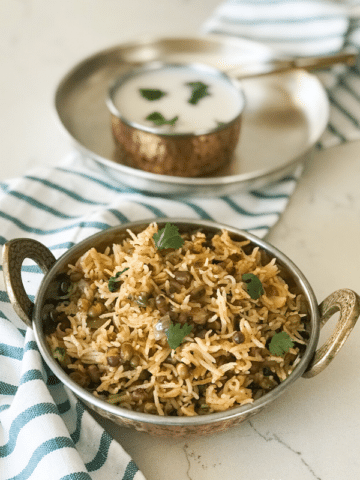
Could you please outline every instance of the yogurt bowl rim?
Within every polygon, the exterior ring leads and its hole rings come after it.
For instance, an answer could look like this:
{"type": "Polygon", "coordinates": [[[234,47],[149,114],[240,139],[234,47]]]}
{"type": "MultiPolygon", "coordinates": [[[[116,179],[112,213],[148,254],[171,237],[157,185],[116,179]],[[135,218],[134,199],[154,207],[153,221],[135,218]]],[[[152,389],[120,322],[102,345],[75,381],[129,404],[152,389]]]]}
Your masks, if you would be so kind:
{"type": "Polygon", "coordinates": [[[197,62],[188,62],[184,63],[178,62],[150,61],[139,67],[130,70],[123,74],[116,77],[111,83],[108,89],[106,99],[106,104],[111,114],[128,126],[142,131],[155,134],[162,137],[198,137],[204,135],[208,135],[216,133],[229,127],[238,122],[244,111],[246,104],[246,98],[240,83],[236,78],[231,77],[224,72],[217,68],[209,65],[197,62]],[[128,120],[119,110],[115,104],[115,96],[119,88],[128,80],[138,75],[150,71],[159,70],[165,67],[171,67],[176,68],[187,67],[210,72],[228,82],[239,95],[240,105],[239,111],[235,117],[228,121],[214,128],[210,129],[201,130],[193,132],[168,132],[160,131],[158,128],[144,125],[135,121],[128,120]]]}

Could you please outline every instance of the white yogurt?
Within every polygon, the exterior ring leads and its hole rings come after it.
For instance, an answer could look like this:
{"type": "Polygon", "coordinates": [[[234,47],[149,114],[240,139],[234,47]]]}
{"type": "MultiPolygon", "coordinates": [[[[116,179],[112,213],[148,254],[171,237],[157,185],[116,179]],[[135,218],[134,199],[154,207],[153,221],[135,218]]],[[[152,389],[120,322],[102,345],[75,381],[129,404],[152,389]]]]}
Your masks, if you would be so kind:
{"type": "Polygon", "coordinates": [[[176,134],[193,133],[197,134],[215,130],[221,123],[227,123],[235,119],[241,112],[244,106],[244,100],[240,89],[229,79],[216,70],[206,66],[188,65],[162,65],[157,67],[143,70],[136,74],[128,76],[118,84],[113,96],[113,103],[123,120],[138,127],[152,130],[155,129],[162,133],[176,134]],[[189,103],[194,87],[187,85],[192,82],[200,82],[208,87],[205,91],[209,94],[201,97],[196,104],[189,103]],[[178,119],[171,125],[156,126],[154,122],[145,118],[156,111],[166,120],[178,119]],[[166,94],[159,99],[150,101],[141,94],[141,89],[158,89],[166,94]]]}

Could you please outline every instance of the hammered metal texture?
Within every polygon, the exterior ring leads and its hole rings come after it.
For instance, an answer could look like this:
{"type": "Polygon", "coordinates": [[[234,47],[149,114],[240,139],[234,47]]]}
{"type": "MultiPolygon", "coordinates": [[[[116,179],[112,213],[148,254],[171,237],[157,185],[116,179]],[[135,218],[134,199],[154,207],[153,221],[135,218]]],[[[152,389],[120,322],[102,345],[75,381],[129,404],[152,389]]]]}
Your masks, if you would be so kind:
{"type": "Polygon", "coordinates": [[[38,241],[24,238],[25,239],[14,239],[5,243],[3,250],[3,268],[5,284],[9,297],[11,303],[15,311],[24,322],[28,326],[32,327],[32,316],[34,305],[29,298],[26,292],[22,281],[21,272],[21,268],[24,261],[27,258],[31,259],[36,262],[44,273],[45,273],[55,264],[56,260],[50,250],[38,241]]]}
{"type": "Polygon", "coordinates": [[[221,130],[202,135],[159,135],[141,130],[126,124],[118,117],[111,115],[113,136],[117,144],[117,151],[118,160],[136,168],[153,173],[183,177],[192,177],[205,176],[227,166],[231,160],[239,139],[241,123],[241,116],[221,130]]]}
{"type": "Polygon", "coordinates": [[[349,289],[341,289],[328,296],[319,306],[321,316],[320,323],[321,328],[327,322],[332,315],[339,311],[340,315],[334,330],[328,339],[315,353],[314,357],[303,376],[307,378],[310,378],[318,374],[328,366],[342,347],[355,325],[360,313],[360,298],[356,293],[349,289]]]}
{"type": "MultiPolygon", "coordinates": [[[[169,220],[178,227],[181,232],[187,232],[200,228],[205,232],[215,234],[222,228],[227,228],[233,237],[239,240],[247,239],[253,244],[265,250],[271,258],[276,257],[280,266],[288,273],[290,278],[303,294],[307,301],[309,321],[309,342],[302,358],[292,374],[276,388],[250,405],[246,405],[235,412],[223,412],[215,418],[212,414],[187,418],[161,417],[143,414],[110,405],[101,401],[71,380],[50,353],[42,326],[41,315],[42,306],[46,300],[49,287],[55,276],[91,247],[96,247],[101,251],[108,245],[122,240],[129,235],[128,228],[137,234],[149,224],[142,221],[130,223],[111,228],[87,238],[73,247],[58,260],[52,269],[52,273],[45,276],[38,291],[33,324],[34,332],[39,349],[45,361],[62,382],[78,396],[90,409],[120,425],[133,428],[158,436],[179,437],[200,436],[224,431],[248,419],[268,406],[287,390],[308,369],[308,376],[312,376],[326,367],[320,363],[316,366],[322,355],[320,348],[312,363],[318,341],[320,315],[315,296],[308,281],[291,261],[273,246],[249,233],[214,222],[183,219],[158,218],[157,223],[162,229],[169,220]]],[[[10,241],[5,245],[4,270],[9,296],[13,296],[14,309],[18,304],[24,310],[23,300],[28,305],[29,300],[24,292],[20,276],[21,265],[25,257],[33,258],[45,271],[55,260],[50,251],[41,244],[28,239],[10,241]]],[[[359,300],[356,294],[350,290],[341,290],[329,296],[320,306],[323,324],[338,309],[342,310],[342,319],[339,326],[334,333],[335,340],[330,340],[330,344],[336,345],[337,351],[345,341],[359,314],[359,300]]],[[[329,363],[331,359],[336,353],[336,349],[328,353],[325,347],[325,364],[329,363]]]]}
{"type": "Polygon", "coordinates": [[[161,425],[154,422],[142,422],[138,420],[134,420],[119,416],[98,407],[97,406],[85,401],[85,405],[103,417],[112,421],[122,427],[133,428],[138,431],[147,433],[155,437],[188,438],[193,438],[203,436],[207,436],[218,433],[224,432],[230,428],[234,427],[247,420],[254,415],[265,409],[265,407],[259,408],[255,411],[245,412],[242,415],[234,416],[230,418],[221,420],[217,422],[207,423],[200,425],[161,425]]]}

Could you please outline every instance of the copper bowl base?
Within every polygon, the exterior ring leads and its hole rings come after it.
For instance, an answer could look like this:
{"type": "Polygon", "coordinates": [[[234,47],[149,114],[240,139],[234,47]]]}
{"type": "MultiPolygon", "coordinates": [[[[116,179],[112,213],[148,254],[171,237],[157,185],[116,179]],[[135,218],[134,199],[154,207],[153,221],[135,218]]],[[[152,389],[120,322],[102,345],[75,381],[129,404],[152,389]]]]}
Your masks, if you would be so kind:
{"type": "Polygon", "coordinates": [[[158,135],[154,133],[140,130],[125,123],[119,118],[112,114],[111,119],[113,136],[116,144],[115,158],[129,166],[153,173],[167,175],[183,177],[193,177],[206,176],[226,166],[231,162],[235,148],[239,140],[241,121],[241,116],[226,127],[207,134],[199,135],[158,135]]]}

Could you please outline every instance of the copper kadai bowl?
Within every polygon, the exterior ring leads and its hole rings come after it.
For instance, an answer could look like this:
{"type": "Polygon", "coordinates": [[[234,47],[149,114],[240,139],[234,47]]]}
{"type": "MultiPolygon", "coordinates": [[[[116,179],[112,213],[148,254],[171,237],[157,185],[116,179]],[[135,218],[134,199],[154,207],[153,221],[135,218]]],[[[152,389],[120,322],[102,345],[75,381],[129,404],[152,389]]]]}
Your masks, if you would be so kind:
{"type": "MultiPolygon", "coordinates": [[[[154,62],[130,72],[119,78],[111,85],[107,99],[107,104],[110,112],[112,131],[116,146],[115,156],[129,166],[153,173],[158,174],[186,177],[199,177],[214,173],[231,162],[235,148],[238,144],[245,102],[245,98],[238,81],[215,69],[205,65],[197,64],[188,64],[198,71],[212,78],[218,79],[231,86],[234,93],[234,104],[239,101],[239,110],[233,119],[216,128],[195,133],[182,133],[162,132],[157,128],[149,127],[127,120],[117,108],[115,99],[118,89],[129,79],[139,74],[158,70],[167,65],[160,62],[154,62]]],[[[175,70],[182,66],[178,64],[168,64],[175,70]]]]}
{"type": "Polygon", "coordinates": [[[70,379],[52,356],[47,344],[41,322],[41,314],[49,285],[56,275],[66,270],[68,264],[73,262],[92,246],[101,250],[113,243],[120,242],[128,236],[127,229],[131,229],[134,233],[138,233],[147,227],[150,222],[138,222],[111,228],[91,236],[73,247],[57,260],[49,250],[39,242],[29,239],[14,239],[5,244],[3,252],[3,267],[6,287],[14,309],[27,326],[33,328],[38,346],[45,361],[58,378],[67,386],[89,407],[101,415],[122,426],[132,427],[139,431],[144,431],[157,436],[187,437],[203,435],[223,431],[248,419],[269,405],[290,388],[299,377],[311,378],[321,372],[331,361],[341,348],[355,324],[360,313],[359,295],[348,289],[337,290],[318,305],[313,290],[305,277],[292,261],[270,244],[246,232],[213,222],[178,219],[160,219],[156,221],[161,229],[168,221],[178,226],[180,233],[199,228],[206,233],[213,234],[223,228],[228,230],[236,240],[250,240],[252,246],[257,246],[266,251],[270,257],[276,257],[277,263],[286,273],[286,279],[297,293],[303,293],[307,309],[309,341],[301,359],[289,377],[275,388],[252,403],[222,412],[190,417],[161,416],[133,411],[110,404],[97,398],[70,379]],[[26,257],[34,260],[40,267],[45,275],[37,293],[34,305],[27,296],[21,278],[21,267],[26,257]],[[341,311],[333,332],[322,346],[318,347],[319,332],[321,328],[336,311],[341,311]]]}

